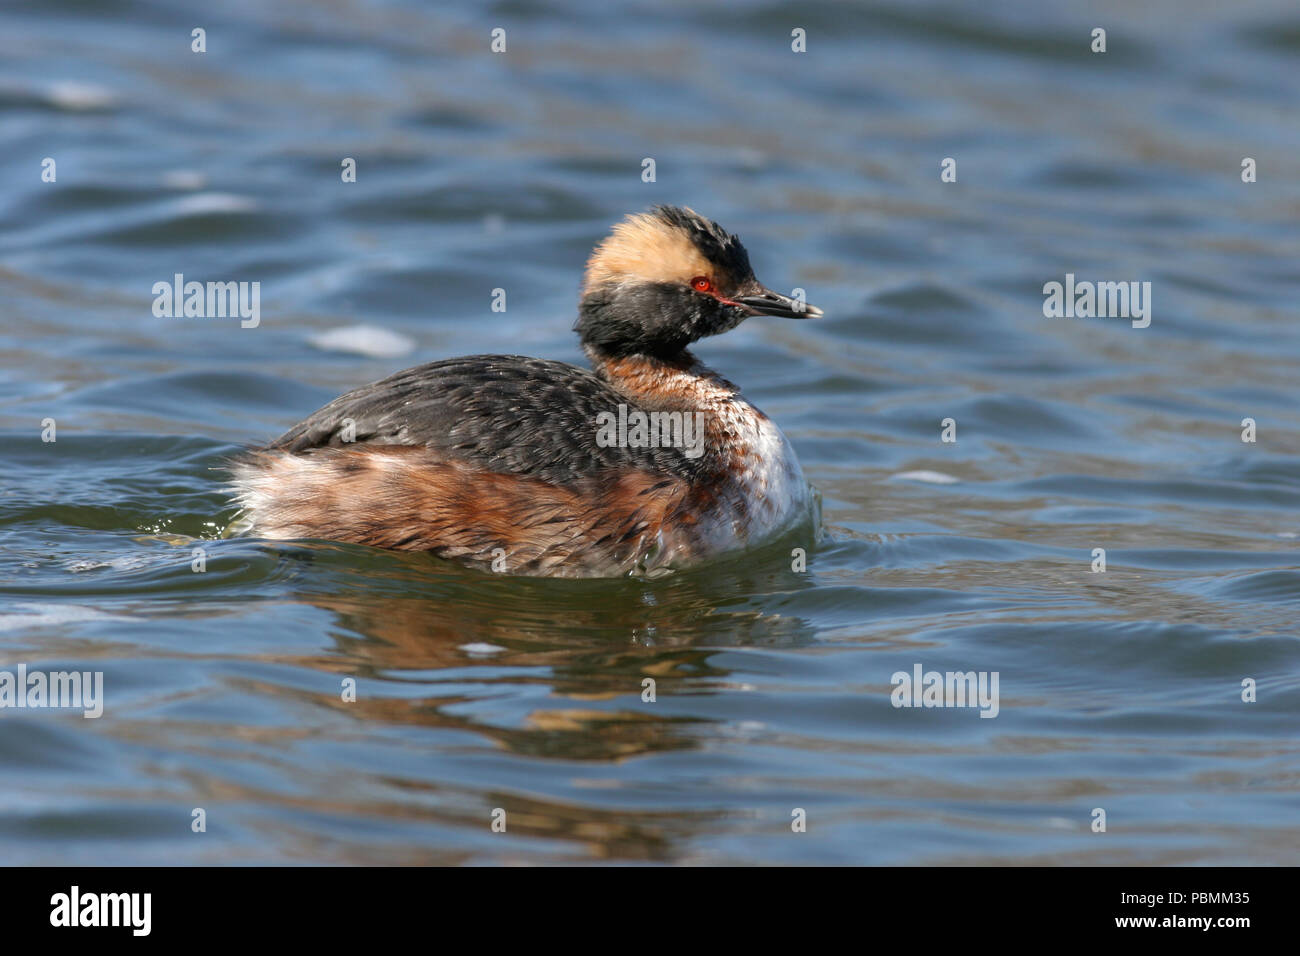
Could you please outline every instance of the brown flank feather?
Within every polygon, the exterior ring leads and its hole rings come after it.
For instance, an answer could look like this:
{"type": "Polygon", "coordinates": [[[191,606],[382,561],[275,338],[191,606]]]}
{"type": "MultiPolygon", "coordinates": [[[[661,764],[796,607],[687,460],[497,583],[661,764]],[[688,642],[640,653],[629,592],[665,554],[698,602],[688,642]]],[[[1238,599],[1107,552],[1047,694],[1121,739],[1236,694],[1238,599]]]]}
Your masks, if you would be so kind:
{"type": "Polygon", "coordinates": [[[427,448],[403,446],[316,449],[300,455],[261,451],[235,467],[244,489],[244,506],[257,515],[256,534],[273,539],[323,538],[397,550],[424,551],[490,570],[496,557],[504,556],[495,569],[513,573],[581,576],[616,563],[624,573],[671,551],[686,558],[692,550],[690,488],[681,480],[636,470],[596,477],[571,487],[436,459],[427,448]]]}

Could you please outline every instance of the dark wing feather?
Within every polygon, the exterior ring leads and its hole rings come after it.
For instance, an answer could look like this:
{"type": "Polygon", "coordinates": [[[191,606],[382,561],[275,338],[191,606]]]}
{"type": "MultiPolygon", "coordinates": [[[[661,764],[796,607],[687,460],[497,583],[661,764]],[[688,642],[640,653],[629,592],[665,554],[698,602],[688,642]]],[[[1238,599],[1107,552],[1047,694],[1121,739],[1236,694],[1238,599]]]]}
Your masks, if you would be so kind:
{"type": "Polygon", "coordinates": [[[390,445],[427,446],[448,460],[458,460],[496,472],[526,475],[561,485],[614,468],[637,468],[688,478],[699,465],[675,449],[600,447],[596,442],[598,413],[616,412],[619,404],[629,402],[592,372],[566,363],[519,356],[479,355],[440,361],[412,368],[340,396],[272,442],[269,448],[296,453],[327,446],[390,445]],[[354,422],[355,442],[343,442],[345,419],[354,422]]]}

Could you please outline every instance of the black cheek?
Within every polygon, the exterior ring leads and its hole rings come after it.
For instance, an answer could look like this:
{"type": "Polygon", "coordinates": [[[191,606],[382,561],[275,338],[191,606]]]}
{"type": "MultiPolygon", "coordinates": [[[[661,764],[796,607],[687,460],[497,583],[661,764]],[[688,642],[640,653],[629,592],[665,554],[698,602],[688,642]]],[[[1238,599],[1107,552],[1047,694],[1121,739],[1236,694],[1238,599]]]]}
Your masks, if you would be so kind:
{"type": "Polygon", "coordinates": [[[698,337],[710,336],[722,333],[734,328],[748,316],[748,311],[742,307],[727,304],[714,299],[710,307],[704,311],[700,318],[697,333],[698,337]]]}

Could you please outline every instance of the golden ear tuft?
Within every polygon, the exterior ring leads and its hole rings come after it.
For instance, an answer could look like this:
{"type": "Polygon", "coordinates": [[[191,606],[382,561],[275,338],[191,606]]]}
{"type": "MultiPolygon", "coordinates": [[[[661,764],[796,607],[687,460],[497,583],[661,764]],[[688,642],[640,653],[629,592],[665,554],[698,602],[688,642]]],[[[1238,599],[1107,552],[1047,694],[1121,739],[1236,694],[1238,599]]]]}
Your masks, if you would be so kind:
{"type": "Polygon", "coordinates": [[[696,276],[712,274],[713,268],[687,232],[654,213],[636,213],[628,216],[614,226],[610,235],[599,243],[588,260],[583,290],[584,295],[603,284],[629,280],[635,281],[688,283],[696,276]]]}

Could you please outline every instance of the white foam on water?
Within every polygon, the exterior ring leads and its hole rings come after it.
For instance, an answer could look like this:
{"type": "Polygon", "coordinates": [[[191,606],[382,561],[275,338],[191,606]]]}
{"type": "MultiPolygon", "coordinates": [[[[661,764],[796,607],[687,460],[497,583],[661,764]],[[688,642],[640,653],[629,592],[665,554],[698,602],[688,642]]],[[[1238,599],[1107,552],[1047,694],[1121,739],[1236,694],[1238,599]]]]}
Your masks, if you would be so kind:
{"type": "Polygon", "coordinates": [[[175,214],[188,216],[218,213],[232,213],[253,211],[258,208],[257,202],[251,198],[230,193],[206,192],[178,198],[168,205],[175,214]]]}
{"type": "Polygon", "coordinates": [[[51,104],[60,108],[73,111],[84,111],[104,108],[113,104],[117,99],[114,93],[107,88],[94,84],[75,81],[61,81],[51,84],[46,91],[46,97],[51,104]]]}
{"type": "Polygon", "coordinates": [[[93,608],[74,605],[23,603],[12,606],[20,611],[16,613],[0,613],[0,632],[13,631],[30,628],[57,626],[89,621],[130,620],[125,616],[107,613],[93,608]]]}
{"type": "Polygon", "coordinates": [[[395,358],[410,354],[415,348],[415,342],[407,336],[376,326],[358,325],[338,328],[310,336],[308,340],[313,346],[326,351],[344,352],[375,358],[395,358]]]}
{"type": "Polygon", "coordinates": [[[458,649],[472,655],[479,656],[487,656],[505,651],[506,648],[488,643],[480,642],[475,642],[457,646],[458,649]]]}
{"type": "Polygon", "coordinates": [[[951,484],[959,482],[958,478],[944,473],[926,470],[914,470],[895,474],[890,476],[890,480],[907,480],[935,484],[951,484]]]}

